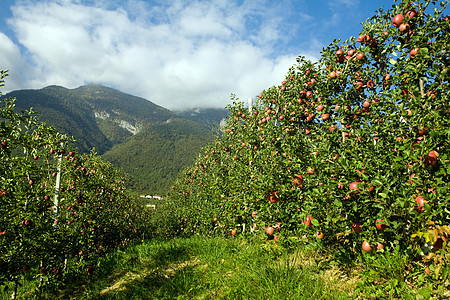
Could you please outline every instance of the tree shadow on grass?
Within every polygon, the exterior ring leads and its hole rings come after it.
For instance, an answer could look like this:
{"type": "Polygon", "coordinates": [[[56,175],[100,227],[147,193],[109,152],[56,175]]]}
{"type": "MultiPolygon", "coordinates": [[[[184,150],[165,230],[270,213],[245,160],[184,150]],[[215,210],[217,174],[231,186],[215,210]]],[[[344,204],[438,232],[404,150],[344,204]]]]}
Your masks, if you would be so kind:
{"type": "Polygon", "coordinates": [[[197,292],[196,288],[199,281],[198,274],[196,273],[195,266],[181,264],[185,266],[180,267],[175,270],[171,269],[164,269],[152,270],[149,274],[137,276],[128,280],[123,280],[121,284],[112,288],[105,289],[95,296],[96,299],[174,299],[183,295],[187,299],[191,299],[197,292]]]}
{"type": "Polygon", "coordinates": [[[143,254],[138,251],[133,252],[121,264],[117,256],[112,256],[108,259],[103,261],[98,279],[90,283],[88,289],[84,292],[83,299],[172,299],[181,296],[193,295],[198,292],[197,284],[200,279],[195,267],[199,261],[192,257],[189,245],[182,245],[171,243],[162,243],[146,250],[147,252],[143,254]]]}

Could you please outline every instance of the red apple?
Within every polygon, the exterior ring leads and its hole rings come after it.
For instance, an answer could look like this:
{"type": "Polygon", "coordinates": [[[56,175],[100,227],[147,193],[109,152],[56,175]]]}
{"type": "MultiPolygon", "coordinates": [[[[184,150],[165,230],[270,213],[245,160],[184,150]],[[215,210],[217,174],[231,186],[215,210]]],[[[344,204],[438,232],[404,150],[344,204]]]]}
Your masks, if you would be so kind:
{"type": "Polygon", "coordinates": [[[425,211],[424,204],[427,203],[422,196],[417,196],[415,200],[415,201],[418,205],[413,208],[419,213],[419,214],[424,212],[425,211]]]}
{"type": "Polygon", "coordinates": [[[270,236],[272,236],[274,233],[274,228],[270,226],[269,225],[266,229],[266,234],[270,236]]]}
{"type": "Polygon", "coordinates": [[[419,50],[421,49],[419,48],[415,48],[411,50],[409,54],[411,59],[414,59],[416,55],[417,55],[419,50]]]}
{"type": "Polygon", "coordinates": [[[417,196],[415,200],[416,204],[417,202],[419,206],[422,207],[424,206],[425,202],[424,198],[421,196],[417,196]]]}
{"type": "Polygon", "coordinates": [[[362,248],[365,252],[369,252],[372,251],[372,247],[370,245],[367,241],[364,241],[362,244],[362,248]]]}
{"type": "Polygon", "coordinates": [[[416,9],[412,8],[414,9],[409,9],[406,13],[406,17],[409,17],[407,18],[412,19],[417,16],[418,13],[416,9]]]}
{"type": "Polygon", "coordinates": [[[403,14],[397,14],[393,19],[393,21],[392,22],[395,27],[399,27],[403,22],[404,17],[403,14]]]}
{"type": "Polygon", "coordinates": [[[7,149],[8,147],[7,142],[3,141],[1,142],[1,146],[3,149],[7,149]]]}
{"type": "Polygon", "coordinates": [[[294,185],[298,186],[302,184],[303,182],[303,176],[301,175],[297,175],[299,176],[296,176],[293,180],[294,185]]]}
{"type": "Polygon", "coordinates": [[[408,32],[410,29],[410,25],[407,23],[403,23],[399,26],[399,30],[403,33],[408,32]]]}
{"type": "Polygon", "coordinates": [[[356,233],[360,233],[362,230],[361,223],[357,222],[356,222],[352,224],[352,231],[356,233]]]}
{"type": "Polygon", "coordinates": [[[278,196],[278,192],[276,191],[272,191],[270,192],[269,193],[269,201],[272,203],[277,203],[279,200],[278,196]]]}
{"type": "Polygon", "coordinates": [[[376,222],[376,227],[378,230],[382,230],[382,231],[386,229],[387,227],[386,222],[385,224],[384,219],[377,219],[376,222]]]}
{"type": "Polygon", "coordinates": [[[309,227],[313,224],[311,224],[311,220],[314,218],[310,216],[308,216],[307,215],[306,220],[303,220],[302,223],[306,225],[308,227],[309,227]]]}
{"type": "Polygon", "coordinates": [[[360,35],[359,37],[358,35],[357,41],[360,43],[365,43],[366,41],[366,35],[360,35]]]}
{"type": "Polygon", "coordinates": [[[439,154],[435,151],[430,151],[426,156],[424,159],[424,164],[430,166],[435,166],[438,160],[438,156],[439,154]]]}
{"type": "Polygon", "coordinates": [[[352,182],[349,187],[350,191],[358,192],[359,191],[358,186],[358,184],[361,182],[352,182]]]}
{"type": "Polygon", "coordinates": [[[428,132],[428,128],[426,127],[422,127],[422,126],[418,128],[418,132],[419,136],[423,136],[424,135],[428,132]]]}
{"type": "Polygon", "coordinates": [[[432,99],[436,99],[437,95],[436,90],[432,89],[434,90],[431,90],[426,93],[427,97],[431,97],[432,99]]]}
{"type": "Polygon", "coordinates": [[[231,235],[234,236],[237,234],[237,230],[236,229],[232,229],[234,230],[231,230],[231,235]]]}
{"type": "Polygon", "coordinates": [[[364,88],[364,86],[363,82],[359,81],[355,83],[356,89],[359,90],[364,88]]]}

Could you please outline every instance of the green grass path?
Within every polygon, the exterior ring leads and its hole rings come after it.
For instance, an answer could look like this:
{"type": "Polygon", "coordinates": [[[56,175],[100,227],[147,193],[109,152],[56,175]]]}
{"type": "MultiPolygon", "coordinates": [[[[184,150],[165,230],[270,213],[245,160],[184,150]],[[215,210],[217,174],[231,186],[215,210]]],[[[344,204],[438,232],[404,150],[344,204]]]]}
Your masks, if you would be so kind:
{"type": "Polygon", "coordinates": [[[273,242],[262,243],[241,239],[203,238],[199,238],[164,240],[150,240],[127,248],[123,251],[117,251],[101,261],[95,278],[86,285],[72,290],[65,290],[60,297],[68,299],[179,299],[282,299],[347,299],[351,298],[347,293],[351,287],[344,288],[343,282],[333,277],[332,273],[319,267],[310,256],[298,250],[288,251],[279,247],[273,242]]]}

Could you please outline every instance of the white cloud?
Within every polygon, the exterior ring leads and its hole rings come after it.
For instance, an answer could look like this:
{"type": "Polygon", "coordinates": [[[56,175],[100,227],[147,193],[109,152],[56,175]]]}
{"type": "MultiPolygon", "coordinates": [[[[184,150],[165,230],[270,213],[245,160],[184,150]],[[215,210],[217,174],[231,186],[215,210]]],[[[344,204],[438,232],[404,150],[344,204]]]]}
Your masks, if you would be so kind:
{"type": "MultiPolygon", "coordinates": [[[[17,40],[30,56],[33,78],[22,88],[40,88],[47,85],[58,84],[71,88],[91,82],[102,83],[132,94],[144,97],[164,107],[175,109],[182,107],[205,106],[225,107],[232,92],[242,99],[255,96],[262,90],[281,81],[299,53],[279,52],[287,42],[290,36],[281,32],[281,20],[277,13],[266,8],[264,1],[244,1],[240,4],[234,1],[221,0],[213,1],[189,1],[175,0],[163,2],[158,6],[153,6],[143,1],[131,0],[120,6],[114,2],[95,0],[96,6],[89,6],[80,0],[49,0],[38,3],[26,2],[13,8],[13,17],[9,23],[15,32],[17,40]]],[[[20,58],[19,49],[10,42],[8,47],[16,59],[20,58]]],[[[6,39],[5,35],[0,35],[0,39],[6,39]]]]}
{"type": "Polygon", "coordinates": [[[1,91],[3,94],[9,91],[16,89],[20,87],[20,79],[17,75],[18,70],[24,69],[24,62],[21,56],[19,47],[14,44],[6,35],[0,32],[0,69],[5,70],[9,70],[8,74],[9,78],[5,79],[6,85],[1,91]]]}

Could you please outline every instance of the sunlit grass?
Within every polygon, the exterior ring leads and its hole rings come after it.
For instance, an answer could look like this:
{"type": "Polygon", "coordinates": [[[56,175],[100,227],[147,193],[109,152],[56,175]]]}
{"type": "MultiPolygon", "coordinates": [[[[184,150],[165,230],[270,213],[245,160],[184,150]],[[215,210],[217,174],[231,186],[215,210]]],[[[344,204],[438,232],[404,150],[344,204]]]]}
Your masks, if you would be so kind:
{"type": "Polygon", "coordinates": [[[289,252],[274,243],[256,243],[241,239],[203,238],[194,238],[190,239],[154,240],[132,246],[123,251],[118,251],[102,261],[97,278],[86,286],[82,292],[78,291],[75,299],[348,299],[351,286],[346,282],[327,279],[322,270],[312,262],[313,257],[299,250],[289,252]]]}
{"type": "MultiPolygon", "coordinates": [[[[292,247],[283,247],[273,241],[263,241],[242,236],[235,238],[180,238],[169,240],[154,239],[145,241],[120,249],[101,258],[93,276],[88,279],[76,277],[72,280],[66,281],[52,291],[47,291],[36,296],[35,292],[38,280],[21,280],[19,290],[19,299],[267,299],[369,299],[376,294],[382,298],[392,293],[404,298],[406,292],[414,298],[414,291],[406,289],[399,285],[393,286],[392,276],[405,272],[404,263],[389,264],[378,256],[367,256],[366,260],[347,266],[342,265],[329,253],[327,254],[314,247],[298,244],[292,247]],[[385,286],[371,284],[370,278],[375,278],[385,286]],[[380,270],[380,263],[384,269],[380,270]]],[[[10,290],[0,294],[1,299],[10,299],[10,290]]],[[[393,252],[389,260],[395,263],[398,258],[393,252]]]]}

